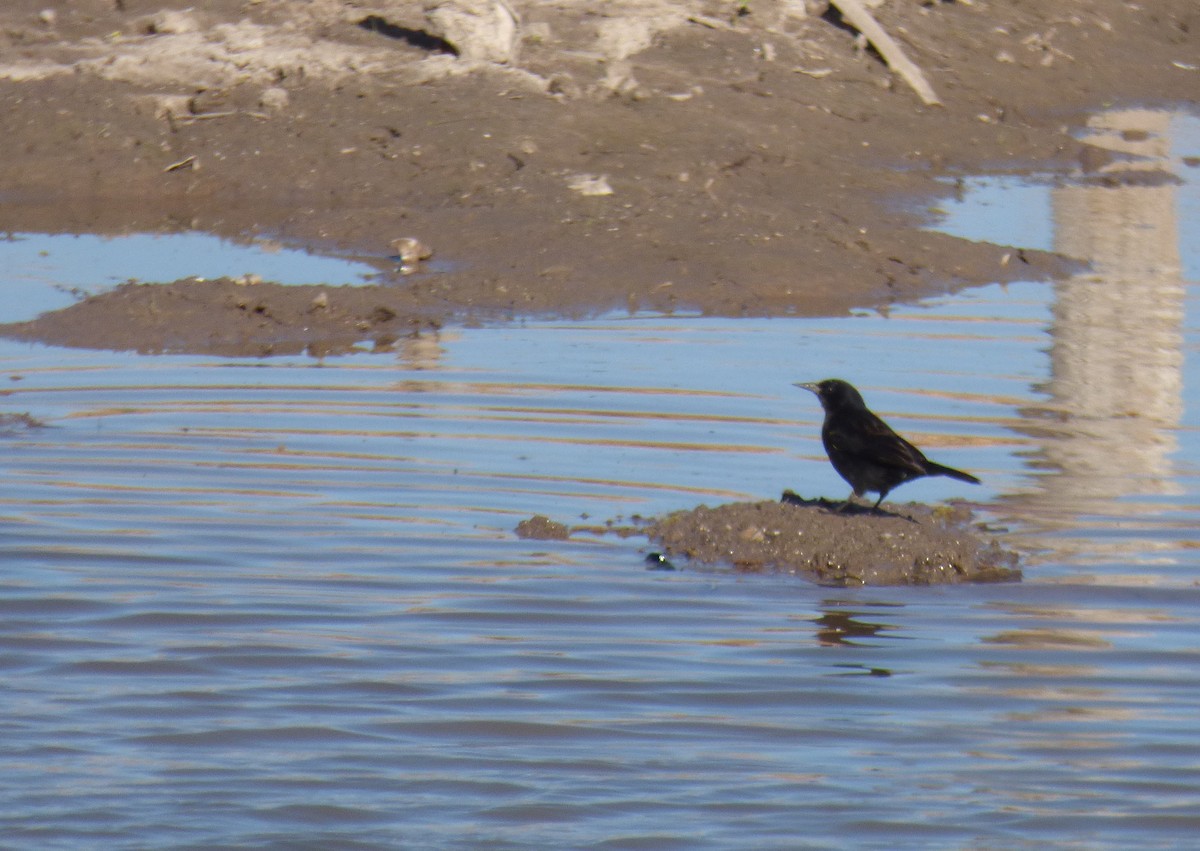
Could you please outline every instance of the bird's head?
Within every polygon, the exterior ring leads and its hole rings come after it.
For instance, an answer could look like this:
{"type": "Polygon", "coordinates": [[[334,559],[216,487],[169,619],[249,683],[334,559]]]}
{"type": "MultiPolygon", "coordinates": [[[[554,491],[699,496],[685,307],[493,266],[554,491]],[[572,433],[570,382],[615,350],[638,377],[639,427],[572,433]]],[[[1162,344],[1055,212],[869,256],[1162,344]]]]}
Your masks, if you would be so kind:
{"type": "Polygon", "coordinates": [[[816,394],[825,410],[830,411],[848,407],[855,408],[866,407],[861,395],[849,382],[838,379],[827,379],[819,382],[809,383],[796,383],[795,386],[808,390],[816,394]]]}

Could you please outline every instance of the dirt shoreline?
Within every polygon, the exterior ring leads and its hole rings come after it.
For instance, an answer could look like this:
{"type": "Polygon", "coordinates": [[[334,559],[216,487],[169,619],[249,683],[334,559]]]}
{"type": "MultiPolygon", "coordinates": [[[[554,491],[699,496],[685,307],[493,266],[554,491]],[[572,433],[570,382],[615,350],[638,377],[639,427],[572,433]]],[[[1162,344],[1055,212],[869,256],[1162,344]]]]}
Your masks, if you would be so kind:
{"type": "Polygon", "coordinates": [[[260,283],[252,299],[230,294],[232,282],[137,289],[0,333],[68,345],[252,355],[309,349],[319,353],[446,323],[519,315],[584,315],[613,309],[696,310],[719,315],[820,315],[891,304],[984,281],[1054,276],[1065,268],[1060,257],[965,241],[921,230],[921,201],[953,190],[944,178],[992,169],[1076,171],[1104,164],[1070,133],[1088,110],[1114,102],[1187,103],[1200,86],[1200,12],[1191,0],[1167,0],[1144,7],[1108,0],[1005,4],[888,2],[873,13],[925,73],[944,105],[927,106],[821,2],[663,0],[634,3],[531,0],[507,4],[520,18],[508,47],[465,37],[420,3],[326,0],[215,0],[199,9],[173,2],[12,0],[0,13],[0,127],[11,155],[0,159],[0,230],[117,233],[197,229],[234,239],[265,236],[371,259],[382,274],[367,294],[322,293],[260,283]],[[436,271],[406,277],[389,257],[403,237],[416,237],[435,251],[436,271]]]}

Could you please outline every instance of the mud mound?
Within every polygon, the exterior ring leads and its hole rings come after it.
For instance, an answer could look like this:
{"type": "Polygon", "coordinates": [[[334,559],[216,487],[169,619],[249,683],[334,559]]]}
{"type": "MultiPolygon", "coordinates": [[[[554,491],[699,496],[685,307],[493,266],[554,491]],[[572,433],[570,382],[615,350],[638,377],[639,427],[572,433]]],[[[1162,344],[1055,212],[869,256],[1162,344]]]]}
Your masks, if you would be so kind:
{"type": "Polygon", "coordinates": [[[886,504],[881,512],[859,509],[837,513],[839,503],[803,499],[785,492],[784,500],[729,504],[713,508],[705,506],[675,513],[653,523],[645,530],[648,537],[670,555],[710,564],[729,564],[744,570],[770,570],[803,574],[823,584],[883,585],[920,585],[971,582],[1019,581],[1016,554],[1006,550],[973,522],[971,512],[964,507],[886,504]]]}

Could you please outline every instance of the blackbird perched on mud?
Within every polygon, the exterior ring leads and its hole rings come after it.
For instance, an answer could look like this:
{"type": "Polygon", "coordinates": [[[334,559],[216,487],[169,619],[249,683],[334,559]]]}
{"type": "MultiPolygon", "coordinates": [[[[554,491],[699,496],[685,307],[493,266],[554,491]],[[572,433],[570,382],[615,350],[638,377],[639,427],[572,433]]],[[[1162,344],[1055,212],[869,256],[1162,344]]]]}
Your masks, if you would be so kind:
{"type": "MultiPolygon", "coordinates": [[[[979,485],[981,481],[970,474],[930,461],[917,448],[894,432],[885,422],[867,408],[859,392],[850,383],[837,379],[827,379],[819,382],[794,384],[817,394],[825,413],[821,434],[826,452],[834,468],[853,488],[852,496],[861,496],[868,491],[879,492],[879,498],[872,508],[877,508],[890,491],[901,484],[920,477],[940,475],[979,485]]],[[[846,505],[851,504],[851,497],[847,497],[846,505]]]]}

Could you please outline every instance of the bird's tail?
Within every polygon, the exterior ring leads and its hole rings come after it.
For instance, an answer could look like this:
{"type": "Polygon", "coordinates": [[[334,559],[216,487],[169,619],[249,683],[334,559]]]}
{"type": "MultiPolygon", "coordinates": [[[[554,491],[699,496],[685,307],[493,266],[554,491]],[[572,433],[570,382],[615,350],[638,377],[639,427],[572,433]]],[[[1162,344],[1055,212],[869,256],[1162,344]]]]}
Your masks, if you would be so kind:
{"type": "Polygon", "coordinates": [[[926,475],[938,475],[945,476],[969,483],[977,484],[981,484],[980,480],[974,476],[965,472],[929,461],[926,462],[926,475]]]}

